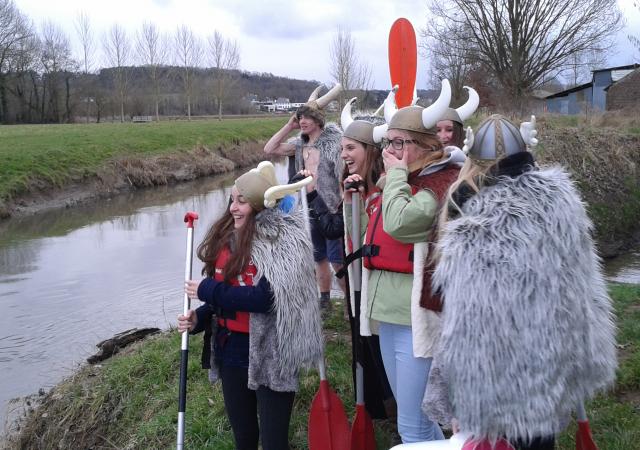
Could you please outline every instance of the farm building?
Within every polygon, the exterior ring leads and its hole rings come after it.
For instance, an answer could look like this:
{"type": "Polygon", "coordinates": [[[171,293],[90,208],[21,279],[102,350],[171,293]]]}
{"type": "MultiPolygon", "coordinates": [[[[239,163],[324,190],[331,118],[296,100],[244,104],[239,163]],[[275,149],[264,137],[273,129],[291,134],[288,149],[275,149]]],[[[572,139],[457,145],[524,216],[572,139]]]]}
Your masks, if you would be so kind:
{"type": "Polygon", "coordinates": [[[590,110],[597,110],[601,111],[632,106],[640,106],[640,63],[625,66],[615,67],[592,71],[592,81],[549,96],[545,98],[545,105],[548,112],[573,115],[590,110]],[[613,92],[613,98],[608,98],[613,92]]]}

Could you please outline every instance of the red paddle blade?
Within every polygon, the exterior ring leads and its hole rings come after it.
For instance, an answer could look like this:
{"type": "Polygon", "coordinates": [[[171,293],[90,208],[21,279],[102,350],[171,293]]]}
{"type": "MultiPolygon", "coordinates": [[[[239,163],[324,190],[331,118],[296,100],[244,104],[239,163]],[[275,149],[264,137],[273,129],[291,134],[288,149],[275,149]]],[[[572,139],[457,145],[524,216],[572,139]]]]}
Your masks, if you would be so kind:
{"type": "Polygon", "coordinates": [[[397,108],[401,108],[410,105],[413,99],[416,78],[417,64],[417,48],[415,32],[410,22],[404,18],[400,18],[395,21],[391,28],[389,36],[389,63],[391,82],[392,86],[398,85],[399,89],[395,96],[397,108]]]}
{"type": "Polygon", "coordinates": [[[342,403],[338,396],[330,387],[326,380],[321,380],[319,389],[312,402],[308,423],[308,438],[309,450],[349,450],[350,430],[349,423],[342,403]]]}
{"type": "Polygon", "coordinates": [[[583,421],[577,420],[578,428],[576,434],[576,450],[599,450],[593,439],[592,435],[588,421],[583,421]]]}
{"type": "Polygon", "coordinates": [[[363,404],[356,404],[356,412],[353,424],[351,430],[351,450],[376,450],[375,434],[372,421],[363,404]]]}

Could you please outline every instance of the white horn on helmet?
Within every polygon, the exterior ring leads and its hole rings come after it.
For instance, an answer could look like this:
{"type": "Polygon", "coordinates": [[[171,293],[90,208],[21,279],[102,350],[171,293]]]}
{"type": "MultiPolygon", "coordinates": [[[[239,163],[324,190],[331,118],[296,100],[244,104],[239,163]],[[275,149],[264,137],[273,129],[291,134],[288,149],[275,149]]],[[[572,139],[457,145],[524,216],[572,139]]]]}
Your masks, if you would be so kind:
{"type": "Polygon", "coordinates": [[[312,93],[311,93],[307,102],[307,103],[316,101],[318,98],[319,93],[322,88],[322,85],[321,85],[317,87],[316,87],[312,93]]]}
{"type": "Polygon", "coordinates": [[[477,93],[473,88],[467,86],[463,86],[468,92],[469,97],[466,103],[455,109],[463,123],[466,120],[471,117],[478,107],[479,103],[479,97],[477,93]]]}
{"type": "Polygon", "coordinates": [[[353,102],[354,104],[358,97],[354,97],[348,101],[345,105],[342,111],[341,116],[341,121],[342,129],[345,130],[353,121],[352,112],[352,108],[353,102]]]}
{"type": "Polygon", "coordinates": [[[386,122],[389,123],[394,114],[397,112],[397,109],[395,101],[395,93],[398,91],[399,87],[398,85],[395,85],[389,93],[387,97],[384,102],[384,117],[386,122]]]}
{"type": "Polygon", "coordinates": [[[443,115],[449,106],[451,98],[451,88],[448,80],[443,78],[440,96],[438,98],[434,103],[422,111],[422,118],[423,126],[427,129],[433,128],[443,115]]]}
{"type": "Polygon", "coordinates": [[[373,140],[374,142],[379,144],[385,136],[388,128],[388,125],[389,124],[385,123],[374,127],[372,133],[373,140]]]}
{"type": "Polygon", "coordinates": [[[316,103],[319,109],[323,109],[332,101],[337,98],[342,90],[342,86],[340,83],[336,83],[336,85],[332,88],[325,94],[321,97],[316,100],[316,103]]]}

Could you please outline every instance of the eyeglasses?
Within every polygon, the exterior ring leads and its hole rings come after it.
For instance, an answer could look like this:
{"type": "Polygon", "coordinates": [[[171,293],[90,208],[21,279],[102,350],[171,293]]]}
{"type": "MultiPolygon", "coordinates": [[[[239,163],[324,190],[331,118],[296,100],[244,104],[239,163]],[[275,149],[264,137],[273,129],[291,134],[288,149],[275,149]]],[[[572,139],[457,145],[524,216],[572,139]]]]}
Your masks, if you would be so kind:
{"type": "Polygon", "coordinates": [[[391,140],[384,138],[383,137],[381,144],[382,144],[382,148],[387,148],[390,144],[394,150],[402,150],[405,144],[417,143],[417,141],[411,139],[407,139],[395,138],[391,140]]]}

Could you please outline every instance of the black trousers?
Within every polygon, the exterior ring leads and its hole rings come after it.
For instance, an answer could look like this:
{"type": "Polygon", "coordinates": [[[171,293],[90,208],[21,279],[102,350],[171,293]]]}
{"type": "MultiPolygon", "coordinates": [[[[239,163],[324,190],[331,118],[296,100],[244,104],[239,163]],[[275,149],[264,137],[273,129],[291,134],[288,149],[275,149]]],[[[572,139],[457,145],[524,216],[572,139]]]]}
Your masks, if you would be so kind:
{"type": "Polygon", "coordinates": [[[515,450],[554,450],[555,446],[555,436],[550,436],[534,438],[532,441],[519,440],[515,442],[511,442],[515,450]]]}
{"type": "Polygon", "coordinates": [[[257,391],[252,390],[247,387],[248,379],[248,369],[235,367],[221,367],[220,372],[225,406],[234,436],[237,450],[257,450],[259,438],[261,442],[263,450],[289,450],[288,437],[289,424],[294,400],[295,392],[277,392],[261,385],[257,391]]]}

